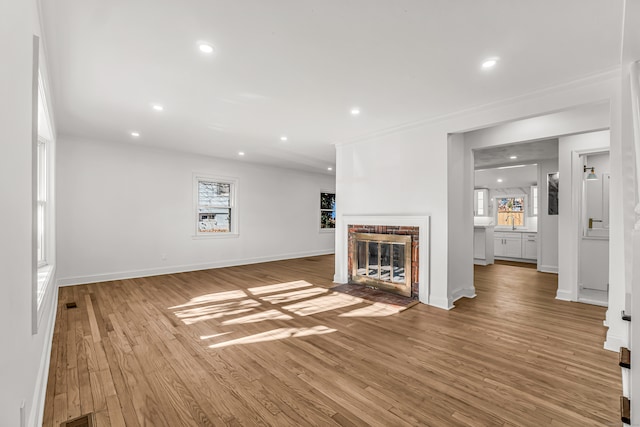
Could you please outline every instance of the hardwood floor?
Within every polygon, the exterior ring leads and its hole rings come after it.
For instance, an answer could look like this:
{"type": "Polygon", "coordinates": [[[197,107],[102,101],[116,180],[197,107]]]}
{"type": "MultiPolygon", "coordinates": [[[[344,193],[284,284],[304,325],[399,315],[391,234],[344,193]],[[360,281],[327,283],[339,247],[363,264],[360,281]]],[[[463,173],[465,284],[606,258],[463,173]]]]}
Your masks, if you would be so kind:
{"type": "Polygon", "coordinates": [[[332,293],[333,256],[304,259],[61,288],[47,391],[44,425],[50,427],[85,413],[96,412],[96,426],[290,425],[465,426],[588,426],[619,425],[618,403],[621,387],[616,354],[602,349],[605,329],[602,325],[605,308],[555,300],[556,276],[507,265],[475,266],[477,298],[458,301],[456,309],[447,311],[420,304],[399,314],[383,305],[370,305],[348,295],[332,293]],[[65,303],[74,301],[79,308],[65,309],[65,303]]]}

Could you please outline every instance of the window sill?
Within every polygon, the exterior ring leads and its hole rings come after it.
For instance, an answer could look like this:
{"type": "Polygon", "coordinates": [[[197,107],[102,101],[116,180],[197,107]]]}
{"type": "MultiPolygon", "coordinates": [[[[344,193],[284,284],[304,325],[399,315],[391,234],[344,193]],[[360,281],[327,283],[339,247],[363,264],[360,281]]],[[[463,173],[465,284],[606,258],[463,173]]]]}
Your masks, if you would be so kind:
{"type": "Polygon", "coordinates": [[[53,265],[44,265],[39,267],[37,271],[37,304],[38,310],[41,305],[47,290],[51,282],[53,277],[53,273],[55,269],[53,265]]]}
{"type": "Polygon", "coordinates": [[[210,234],[200,234],[194,235],[193,234],[192,239],[197,240],[218,239],[224,239],[237,238],[239,237],[239,233],[212,233],[210,234]]]}
{"type": "Polygon", "coordinates": [[[319,231],[319,233],[335,233],[335,228],[321,228],[319,231]]]}

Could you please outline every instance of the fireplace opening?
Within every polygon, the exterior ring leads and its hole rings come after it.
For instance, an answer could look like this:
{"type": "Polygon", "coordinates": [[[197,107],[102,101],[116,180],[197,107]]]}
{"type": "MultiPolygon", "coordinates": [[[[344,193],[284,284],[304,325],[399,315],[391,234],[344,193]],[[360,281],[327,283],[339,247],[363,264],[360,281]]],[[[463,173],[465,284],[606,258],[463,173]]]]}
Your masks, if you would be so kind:
{"type": "Polygon", "coordinates": [[[408,297],[412,296],[411,240],[411,235],[380,234],[366,233],[353,233],[351,253],[351,278],[353,282],[375,287],[408,297]]]}

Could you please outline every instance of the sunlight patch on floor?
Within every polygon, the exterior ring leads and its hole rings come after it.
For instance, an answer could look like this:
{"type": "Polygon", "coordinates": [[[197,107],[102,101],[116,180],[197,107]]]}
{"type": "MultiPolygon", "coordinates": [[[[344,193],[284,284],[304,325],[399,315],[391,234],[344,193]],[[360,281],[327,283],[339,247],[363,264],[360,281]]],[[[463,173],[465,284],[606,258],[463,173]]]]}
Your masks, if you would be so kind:
{"type": "Polygon", "coordinates": [[[257,313],[249,315],[227,320],[222,322],[223,325],[243,324],[250,323],[255,323],[270,320],[290,320],[294,318],[287,314],[283,313],[275,309],[257,313]]]}
{"type": "Polygon", "coordinates": [[[261,305],[261,303],[251,299],[246,300],[231,302],[201,307],[182,310],[173,313],[186,324],[190,325],[201,321],[240,314],[252,311],[257,307],[261,305]]]}
{"type": "Polygon", "coordinates": [[[240,290],[234,290],[232,291],[228,291],[209,294],[204,295],[193,298],[187,303],[171,307],[168,309],[177,309],[197,305],[208,303],[226,301],[233,299],[245,298],[247,295],[244,291],[240,290]]]}
{"type": "Polygon", "coordinates": [[[200,336],[201,341],[202,340],[206,340],[214,338],[221,336],[227,335],[233,332],[229,331],[228,332],[224,332],[216,334],[200,336]]]}
{"type": "Polygon", "coordinates": [[[336,329],[332,329],[325,326],[317,326],[309,328],[280,328],[249,336],[215,344],[210,345],[209,348],[220,348],[235,345],[242,345],[279,340],[290,338],[296,338],[314,335],[328,334],[337,331],[336,329]]]}
{"type": "Polygon", "coordinates": [[[357,304],[364,303],[363,299],[335,292],[330,295],[316,298],[306,301],[300,302],[283,307],[283,309],[290,311],[300,316],[306,316],[319,313],[333,310],[357,304]]]}
{"type": "Polygon", "coordinates": [[[300,290],[296,291],[260,297],[261,300],[275,304],[286,303],[319,295],[328,292],[328,289],[313,287],[314,288],[300,290]]]}
{"type": "Polygon", "coordinates": [[[400,308],[388,304],[380,303],[376,302],[366,307],[359,308],[345,313],[340,314],[339,317],[384,317],[393,315],[398,313],[402,310],[400,308]]]}
{"type": "Polygon", "coordinates": [[[303,280],[298,280],[300,281],[296,281],[264,286],[248,288],[248,291],[254,295],[260,295],[264,294],[296,289],[312,286],[313,285],[303,280]]]}

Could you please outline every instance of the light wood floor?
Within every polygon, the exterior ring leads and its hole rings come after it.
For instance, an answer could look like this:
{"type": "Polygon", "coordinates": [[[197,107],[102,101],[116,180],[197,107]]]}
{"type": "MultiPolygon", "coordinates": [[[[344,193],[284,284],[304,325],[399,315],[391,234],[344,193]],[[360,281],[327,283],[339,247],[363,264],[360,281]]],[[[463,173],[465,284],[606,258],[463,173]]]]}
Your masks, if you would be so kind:
{"type": "Polygon", "coordinates": [[[367,304],[324,289],[332,286],[333,256],[329,256],[61,288],[47,391],[44,426],[59,426],[63,420],[94,411],[98,426],[304,425],[561,426],[589,426],[618,425],[618,396],[622,393],[616,354],[603,350],[605,308],[555,300],[556,276],[507,265],[476,266],[477,298],[460,300],[454,310],[448,311],[421,305],[396,314],[387,307],[367,304]],[[77,309],[64,309],[65,302],[77,301],[77,309]]]}

